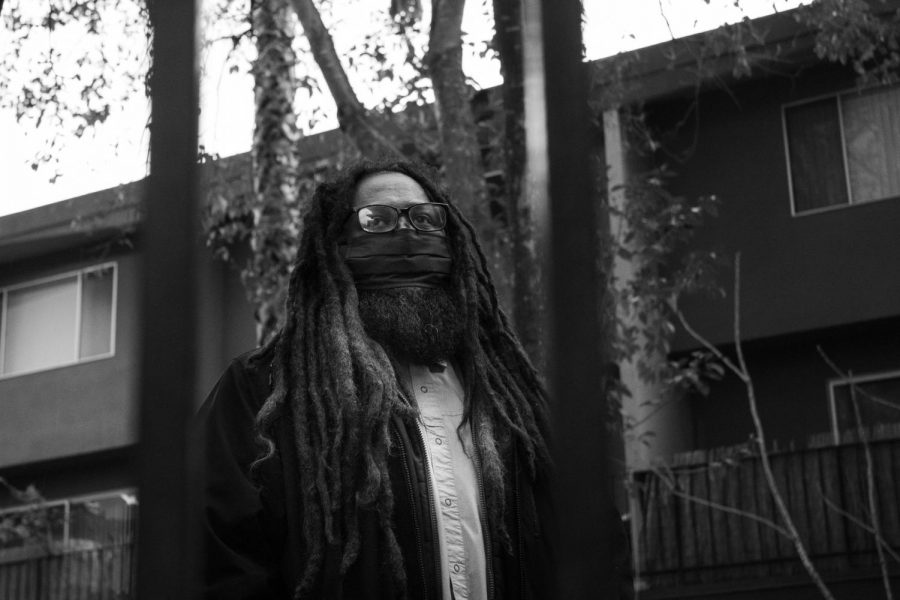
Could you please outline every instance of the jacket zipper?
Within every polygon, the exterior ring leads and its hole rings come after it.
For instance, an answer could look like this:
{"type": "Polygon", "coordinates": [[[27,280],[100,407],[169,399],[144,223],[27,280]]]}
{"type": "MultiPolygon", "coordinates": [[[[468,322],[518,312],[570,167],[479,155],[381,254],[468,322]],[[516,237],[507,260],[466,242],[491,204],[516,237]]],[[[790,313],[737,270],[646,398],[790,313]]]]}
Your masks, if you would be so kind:
{"type": "Polygon", "coordinates": [[[476,475],[476,481],[479,493],[479,501],[480,507],[479,516],[483,533],[485,545],[486,573],[488,600],[494,598],[494,585],[492,565],[492,560],[493,548],[491,544],[491,539],[490,530],[487,525],[486,512],[486,502],[482,474],[480,453],[476,442],[477,436],[476,428],[473,422],[471,427],[473,452],[476,475]]]}
{"type": "MultiPolygon", "coordinates": [[[[434,504],[434,493],[432,488],[431,475],[428,457],[428,452],[426,451],[424,439],[418,424],[414,427],[419,444],[419,447],[424,457],[424,462],[427,496],[430,518],[431,516],[435,574],[439,589],[441,589],[443,585],[441,574],[440,553],[440,549],[438,539],[438,521],[434,504]]],[[[422,565],[424,576],[424,557],[421,551],[421,532],[419,532],[419,538],[417,541],[420,551],[420,562],[422,565]]],[[[412,481],[406,466],[411,498],[413,496],[412,481]]],[[[409,406],[414,406],[408,398],[401,391],[400,396],[409,406]]]]}
{"type": "Polygon", "coordinates": [[[523,524],[521,510],[520,487],[520,478],[518,454],[514,451],[514,467],[515,471],[513,480],[514,484],[515,507],[517,524],[517,537],[518,553],[517,560],[520,578],[520,596],[524,597],[526,586],[525,570],[523,562],[524,558],[524,541],[523,524]]]}
{"type": "MultiPolygon", "coordinates": [[[[426,600],[428,596],[428,583],[425,568],[424,553],[423,549],[421,527],[415,510],[413,510],[413,523],[416,534],[416,543],[417,551],[422,572],[423,584],[423,589],[426,600]]],[[[396,430],[396,425],[392,424],[392,426],[395,430],[395,438],[399,447],[408,490],[409,496],[415,504],[416,498],[414,491],[411,474],[409,469],[407,453],[398,432],[396,430]]]]}
{"type": "Polygon", "coordinates": [[[434,504],[434,500],[428,456],[425,446],[424,438],[417,424],[415,428],[416,435],[420,444],[420,448],[424,454],[424,464],[426,476],[426,484],[429,512],[431,517],[435,571],[438,584],[442,588],[443,584],[441,574],[440,553],[440,549],[438,541],[438,521],[434,504]]]}

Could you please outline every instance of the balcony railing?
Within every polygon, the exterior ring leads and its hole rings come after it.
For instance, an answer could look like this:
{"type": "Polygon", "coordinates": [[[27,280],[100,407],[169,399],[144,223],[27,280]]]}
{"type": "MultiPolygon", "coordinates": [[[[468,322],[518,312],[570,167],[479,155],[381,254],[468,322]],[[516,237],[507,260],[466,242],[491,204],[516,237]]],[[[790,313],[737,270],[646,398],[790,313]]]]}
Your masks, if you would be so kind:
{"type": "Polygon", "coordinates": [[[134,549],[132,543],[80,550],[73,550],[27,558],[17,561],[0,564],[0,598],[7,600],[60,600],[69,599],[90,600],[125,600],[133,597],[134,549]]]}
{"type": "MultiPolygon", "coordinates": [[[[645,588],[658,589],[707,584],[717,584],[805,574],[791,542],[767,523],[781,524],[758,457],[749,445],[718,450],[684,455],[674,467],[636,473],[633,480],[638,575],[645,588]]],[[[831,574],[877,569],[878,563],[870,509],[869,481],[875,485],[874,499],[880,519],[880,534],[890,548],[900,548],[900,426],[884,425],[867,432],[865,445],[853,434],[839,445],[820,443],[801,450],[771,451],[770,459],[776,481],[816,567],[826,578],[831,574]],[[866,459],[867,446],[872,461],[866,459]]]]}
{"type": "Polygon", "coordinates": [[[136,500],[131,490],[69,500],[55,501],[1,511],[0,517],[0,600],[125,600],[134,597],[136,500]]]}

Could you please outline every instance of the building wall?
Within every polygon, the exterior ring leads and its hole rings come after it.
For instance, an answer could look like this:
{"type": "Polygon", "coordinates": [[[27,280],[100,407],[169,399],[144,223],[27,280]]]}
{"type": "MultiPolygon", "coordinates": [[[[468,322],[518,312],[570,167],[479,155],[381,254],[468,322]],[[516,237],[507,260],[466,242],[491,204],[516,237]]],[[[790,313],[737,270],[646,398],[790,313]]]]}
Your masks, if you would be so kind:
{"type": "Polygon", "coordinates": [[[4,417],[0,421],[0,467],[22,463],[39,461],[124,446],[135,441],[135,382],[137,363],[136,347],[138,327],[136,310],[137,302],[137,272],[135,255],[119,252],[110,256],[96,257],[82,256],[72,261],[72,252],[14,265],[5,271],[2,285],[17,283],[110,261],[117,262],[117,312],[115,320],[115,356],[33,373],[7,377],[0,381],[0,400],[4,417]]]}
{"type": "MultiPolygon", "coordinates": [[[[847,73],[832,68],[811,70],[794,79],[774,78],[735,85],[729,90],[704,93],[696,106],[691,98],[650,109],[653,124],[666,131],[692,107],[692,115],[671,141],[670,148],[684,157],[683,162],[668,160],[678,174],[673,191],[684,196],[716,195],[722,200],[721,213],[697,236],[697,246],[719,250],[729,259],[739,250],[742,256],[741,289],[742,336],[747,340],[889,317],[897,314],[900,303],[900,277],[895,267],[900,261],[897,233],[900,229],[900,199],[895,198],[792,217],[782,117],[782,104],[852,88],[853,80],[847,73]]],[[[727,300],[687,299],[682,304],[696,327],[717,344],[732,341],[732,271],[724,270],[720,281],[728,292],[727,300]]],[[[683,336],[677,344],[681,349],[697,345],[683,336]]]]}
{"type": "MultiPolygon", "coordinates": [[[[672,192],[687,197],[715,194],[721,199],[720,214],[696,233],[695,247],[716,251],[729,259],[741,252],[741,334],[769,439],[782,445],[803,444],[809,435],[831,430],[827,384],[835,375],[816,350],[820,344],[840,368],[859,374],[900,369],[900,274],[895,266],[900,263],[900,197],[797,216],[792,215],[782,115],[782,105],[853,88],[853,75],[831,67],[809,70],[792,79],[773,78],[732,85],[728,91],[710,91],[699,96],[648,107],[651,123],[668,136],[668,162],[677,173],[672,192]],[[674,135],[672,125],[690,115],[674,135]]],[[[746,442],[753,431],[744,388],[735,376],[713,384],[708,397],[692,396],[690,403],[694,448],[707,448],[746,442]]],[[[682,299],[681,305],[694,327],[705,337],[733,352],[733,270],[728,266],[720,271],[719,282],[727,293],[727,298],[693,297],[682,299]]],[[[674,348],[682,353],[700,345],[681,331],[674,348]]]]}
{"type": "Polygon", "coordinates": [[[196,399],[198,406],[215,384],[230,361],[239,355],[253,349],[256,345],[256,331],[253,308],[247,298],[236,268],[212,259],[204,248],[201,252],[203,258],[199,274],[198,299],[198,327],[200,331],[196,399]]]}
{"type": "MultiPolygon", "coordinates": [[[[861,375],[900,370],[900,317],[867,323],[779,337],[746,344],[745,351],[749,370],[752,377],[761,417],[770,443],[777,443],[782,448],[803,446],[811,435],[832,431],[828,382],[839,377],[822,357],[819,348],[843,371],[861,375]]],[[[731,375],[713,385],[708,396],[693,395],[689,401],[694,427],[693,448],[710,448],[747,442],[753,430],[745,387],[735,376],[731,375]]]]}
{"type": "MultiPolygon", "coordinates": [[[[18,283],[111,261],[117,263],[117,306],[115,322],[115,353],[112,357],[0,379],[0,469],[17,465],[30,464],[124,448],[136,443],[140,322],[138,313],[140,289],[140,260],[137,252],[124,250],[100,256],[78,250],[63,253],[4,266],[0,286],[18,283]]],[[[226,266],[212,260],[201,263],[199,279],[200,334],[196,399],[197,405],[213,385],[230,359],[254,347],[255,335],[252,309],[245,298],[236,273],[226,266]]]]}

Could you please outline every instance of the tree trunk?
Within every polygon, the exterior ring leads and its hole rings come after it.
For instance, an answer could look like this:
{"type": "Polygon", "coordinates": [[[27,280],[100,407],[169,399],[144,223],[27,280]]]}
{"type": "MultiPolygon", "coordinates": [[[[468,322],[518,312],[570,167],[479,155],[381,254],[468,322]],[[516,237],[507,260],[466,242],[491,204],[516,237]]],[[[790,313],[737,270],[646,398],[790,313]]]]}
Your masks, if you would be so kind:
{"type": "Polygon", "coordinates": [[[335,49],[332,38],[312,0],[290,0],[303,27],[315,60],[322,72],[337,107],[337,114],[340,127],[363,155],[368,157],[391,156],[401,156],[400,146],[401,132],[389,126],[384,119],[376,118],[361,104],[349,81],[335,49]]]}
{"type": "Polygon", "coordinates": [[[282,322],[281,290],[285,289],[295,246],[298,205],[296,176],[299,162],[296,146],[299,137],[293,103],[297,87],[293,71],[296,57],[292,49],[293,35],[289,0],[252,0],[251,19],[258,55],[253,67],[256,114],[252,151],[254,192],[253,213],[254,225],[250,239],[252,268],[245,271],[252,280],[250,288],[255,296],[258,343],[264,343],[282,322]]]}
{"type": "Polygon", "coordinates": [[[476,134],[476,126],[470,102],[470,94],[462,68],[462,56],[461,25],[465,0],[433,0],[429,48],[424,62],[435,92],[435,107],[441,144],[441,160],[444,171],[444,180],[452,198],[468,218],[473,221],[482,241],[492,250],[494,236],[490,222],[490,215],[486,205],[486,193],[479,145],[476,134]]]}
{"type": "Polygon", "coordinates": [[[513,318],[517,332],[534,364],[543,365],[541,318],[540,270],[535,253],[535,229],[524,183],[527,166],[524,87],[523,24],[521,0],[493,0],[495,27],[495,45],[498,51],[503,81],[501,88],[504,119],[502,145],[504,169],[504,190],[509,219],[513,266],[513,318]]]}

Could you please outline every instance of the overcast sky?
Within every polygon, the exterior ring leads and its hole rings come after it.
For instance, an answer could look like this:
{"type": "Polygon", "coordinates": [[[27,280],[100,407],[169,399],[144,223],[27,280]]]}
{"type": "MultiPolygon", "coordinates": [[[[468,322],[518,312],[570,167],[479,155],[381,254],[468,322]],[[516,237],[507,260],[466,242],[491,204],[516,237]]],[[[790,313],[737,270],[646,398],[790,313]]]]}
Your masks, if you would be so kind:
{"type": "MultiPolygon", "coordinates": [[[[115,111],[99,130],[80,139],[67,140],[58,152],[61,175],[54,185],[48,182],[49,170],[31,171],[27,161],[38,149],[43,137],[16,123],[13,112],[0,112],[0,216],[110,187],[145,177],[147,133],[145,127],[148,104],[143,97],[136,97],[115,111]]],[[[589,58],[598,58],[668,40],[673,32],[676,37],[714,28],[723,23],[788,9],[802,3],[797,0],[743,0],[741,9],[735,8],[732,0],[585,0],[586,18],[585,43],[589,58]]],[[[228,43],[213,45],[204,62],[204,78],[202,86],[201,142],[212,152],[227,155],[249,151],[253,118],[252,78],[245,73],[229,73],[224,60],[228,43]]],[[[336,34],[347,40],[357,38],[374,20],[368,12],[387,3],[352,0],[355,8],[340,16],[342,24],[336,34]]],[[[465,65],[467,72],[484,87],[500,82],[496,66],[472,59],[465,65]]],[[[471,10],[464,25],[466,32],[483,39],[490,35],[490,22],[471,10]]],[[[324,109],[326,117],[316,129],[335,128],[332,106],[324,109]]],[[[0,30],[0,52],[8,52],[8,35],[0,30]]],[[[53,0],[26,0],[30,2],[48,3],[53,0]]]]}

